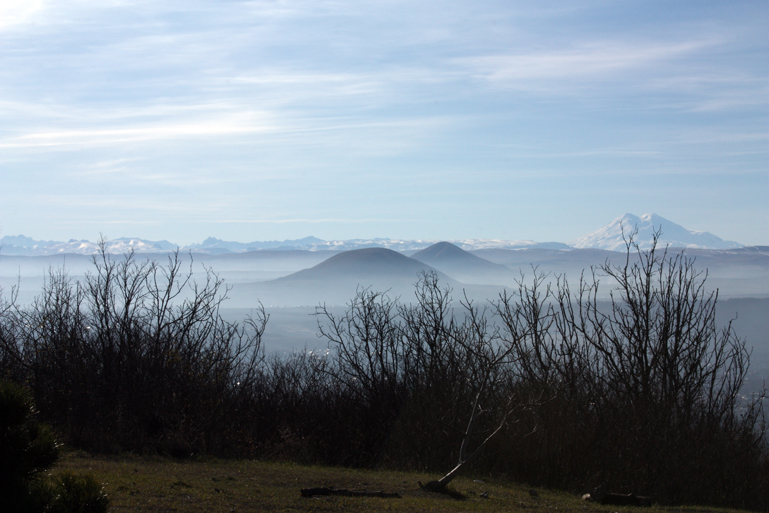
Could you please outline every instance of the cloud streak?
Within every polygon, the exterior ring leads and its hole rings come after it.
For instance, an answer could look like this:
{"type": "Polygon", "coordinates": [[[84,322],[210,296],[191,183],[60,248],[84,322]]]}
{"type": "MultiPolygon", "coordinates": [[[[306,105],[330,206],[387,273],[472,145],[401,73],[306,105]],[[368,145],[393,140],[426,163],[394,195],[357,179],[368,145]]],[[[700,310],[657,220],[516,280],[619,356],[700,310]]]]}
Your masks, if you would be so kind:
{"type": "Polygon", "coordinates": [[[704,50],[715,45],[716,42],[698,41],[664,44],[642,42],[635,44],[613,41],[597,41],[583,44],[573,49],[508,55],[490,56],[458,60],[459,63],[475,70],[478,75],[490,81],[508,84],[529,80],[559,80],[579,78],[612,78],[628,71],[658,66],[704,50]]]}
{"type": "Polygon", "coordinates": [[[129,142],[154,141],[177,138],[197,138],[207,136],[218,136],[253,133],[264,133],[275,131],[275,127],[265,123],[259,123],[254,116],[237,116],[184,123],[156,124],[126,128],[105,128],[86,130],[59,130],[26,134],[0,141],[0,148],[29,148],[94,145],[110,145],[129,142]]]}

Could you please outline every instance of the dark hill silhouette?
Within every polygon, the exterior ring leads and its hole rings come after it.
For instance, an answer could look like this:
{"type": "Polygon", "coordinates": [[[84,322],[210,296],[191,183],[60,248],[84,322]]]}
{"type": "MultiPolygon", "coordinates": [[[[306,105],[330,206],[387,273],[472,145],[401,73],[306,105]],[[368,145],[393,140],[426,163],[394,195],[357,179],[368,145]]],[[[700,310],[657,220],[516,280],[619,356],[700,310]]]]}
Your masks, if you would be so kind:
{"type": "Polygon", "coordinates": [[[420,272],[437,272],[441,284],[462,291],[464,285],[430,266],[395,251],[383,248],[365,248],[340,253],[310,268],[270,281],[242,285],[232,290],[230,295],[236,304],[242,303],[247,297],[259,297],[265,305],[275,304],[291,306],[292,305],[345,304],[353,298],[357,289],[366,288],[381,292],[387,291],[391,297],[400,296],[409,300],[414,296],[414,284],[418,281],[420,272]]]}
{"type": "Polygon", "coordinates": [[[506,266],[494,263],[468,252],[449,242],[439,242],[412,255],[411,258],[418,260],[432,266],[465,283],[488,284],[508,284],[512,283],[514,276],[511,270],[506,266]]]}
{"type": "Polygon", "coordinates": [[[407,280],[411,285],[416,281],[420,272],[437,271],[441,280],[455,284],[454,280],[435,269],[429,265],[386,248],[365,248],[340,253],[312,267],[274,281],[281,282],[310,281],[323,281],[334,280],[355,281],[361,284],[370,281],[392,280],[396,281],[407,280]]]}
{"type": "Polygon", "coordinates": [[[498,270],[504,267],[468,252],[449,242],[439,242],[412,255],[411,257],[422,262],[432,265],[463,265],[474,266],[480,269],[493,269],[498,270]]]}

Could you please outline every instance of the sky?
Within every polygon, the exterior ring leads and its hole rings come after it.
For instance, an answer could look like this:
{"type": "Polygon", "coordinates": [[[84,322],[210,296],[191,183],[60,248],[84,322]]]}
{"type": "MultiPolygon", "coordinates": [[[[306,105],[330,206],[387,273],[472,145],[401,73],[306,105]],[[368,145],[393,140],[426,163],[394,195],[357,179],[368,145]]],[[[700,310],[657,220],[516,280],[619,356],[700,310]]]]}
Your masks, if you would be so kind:
{"type": "Polygon", "coordinates": [[[0,234],[55,240],[133,237],[187,244],[211,237],[242,242],[293,239],[312,235],[323,239],[386,238],[446,240],[477,238],[566,242],[593,231],[626,213],[655,213],[685,227],[749,245],[769,245],[769,1],[483,1],[311,0],[260,1],[0,0],[0,234]]]}

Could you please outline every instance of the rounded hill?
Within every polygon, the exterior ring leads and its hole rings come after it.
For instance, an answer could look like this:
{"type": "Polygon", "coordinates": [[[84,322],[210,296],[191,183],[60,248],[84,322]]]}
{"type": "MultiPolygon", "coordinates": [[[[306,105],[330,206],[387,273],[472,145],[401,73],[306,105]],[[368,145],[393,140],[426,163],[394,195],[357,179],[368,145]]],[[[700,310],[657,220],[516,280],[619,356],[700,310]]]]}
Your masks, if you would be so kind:
{"type": "MultiPolygon", "coordinates": [[[[308,269],[303,270],[280,279],[277,281],[296,281],[309,280],[314,281],[337,280],[347,281],[377,279],[377,281],[387,279],[416,281],[417,273],[425,271],[433,271],[438,272],[429,265],[392,250],[384,248],[365,248],[340,253],[308,269]]],[[[439,273],[441,280],[452,281],[448,277],[439,273]]]]}
{"type": "Polygon", "coordinates": [[[412,255],[412,258],[434,267],[465,283],[476,283],[495,284],[512,283],[513,275],[510,269],[502,265],[490,261],[468,252],[449,242],[439,242],[412,255]]]}

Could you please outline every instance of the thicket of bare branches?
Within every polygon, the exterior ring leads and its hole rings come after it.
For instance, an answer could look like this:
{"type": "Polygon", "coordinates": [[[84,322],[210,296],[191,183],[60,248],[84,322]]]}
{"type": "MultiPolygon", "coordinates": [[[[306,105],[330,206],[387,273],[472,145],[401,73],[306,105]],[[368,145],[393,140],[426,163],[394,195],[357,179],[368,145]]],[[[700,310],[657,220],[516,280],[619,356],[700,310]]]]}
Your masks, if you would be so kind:
{"type": "Polygon", "coordinates": [[[99,451],[152,450],[182,455],[200,451],[227,450],[237,436],[227,420],[241,387],[249,388],[257,377],[258,363],[263,356],[259,343],[268,318],[261,309],[241,326],[224,321],[218,311],[225,296],[223,283],[209,270],[204,271],[204,283],[194,282],[191,269],[185,272],[177,253],[170,256],[165,267],[153,261],[139,261],[133,253],[114,259],[103,250],[94,259],[94,270],[81,282],[73,282],[63,270],[51,270],[41,292],[32,305],[24,308],[8,305],[3,313],[0,341],[3,374],[29,386],[44,417],[66,435],[69,443],[99,451]]]}
{"type": "Polygon", "coordinates": [[[578,491],[597,487],[652,496],[664,503],[697,503],[765,509],[769,506],[769,469],[761,395],[741,396],[750,357],[745,341],[738,338],[730,326],[715,326],[716,295],[705,288],[706,275],[696,271],[692,260],[657,247],[641,252],[630,237],[625,259],[586,272],[573,289],[564,277],[533,276],[485,306],[463,299],[455,302],[433,273],[420,276],[412,299],[391,298],[384,292],[360,289],[340,316],[320,305],[316,312],[320,337],[328,343],[328,350],[265,356],[260,346],[268,315],[259,307],[255,318],[238,325],[224,321],[218,311],[226,297],[226,286],[208,269],[199,284],[173,254],[165,266],[130,255],[115,260],[104,252],[94,260],[94,271],[83,283],[73,283],[63,271],[52,271],[37,302],[27,307],[16,306],[12,296],[0,307],[0,374],[30,387],[43,418],[54,425],[71,444],[93,450],[157,452],[182,456],[194,453],[290,459],[308,463],[429,470],[445,476],[434,485],[441,488],[461,470],[578,491]],[[610,301],[600,301],[599,288],[607,284],[612,290],[610,301]]]}
{"type": "Polygon", "coordinates": [[[764,491],[768,473],[762,392],[746,398],[740,396],[751,356],[745,341],[737,337],[730,324],[719,328],[715,323],[717,293],[705,289],[706,275],[695,270],[693,261],[680,253],[672,254],[654,244],[650,251],[640,251],[630,236],[624,263],[608,263],[583,276],[574,291],[563,277],[552,287],[546,286],[544,276],[535,276],[531,285],[522,285],[515,296],[503,296],[496,304],[506,342],[513,345],[519,379],[543,392],[543,400],[533,416],[521,421],[539,430],[511,453],[510,472],[519,477],[550,486],[591,488],[597,486],[651,495],[670,502],[724,504],[754,507],[768,499],[764,491]],[[600,302],[598,292],[600,280],[609,281],[612,288],[610,301],[600,302]]]}
{"type": "Polygon", "coordinates": [[[465,298],[454,311],[450,290],[441,287],[435,274],[422,274],[417,284],[413,301],[407,303],[389,298],[386,294],[363,289],[353,298],[345,315],[338,318],[323,306],[317,309],[319,334],[327,340],[334,352],[334,360],[324,371],[367,411],[363,417],[369,427],[363,431],[370,438],[366,448],[373,461],[388,461],[417,468],[443,469],[449,472],[431,486],[437,489],[444,488],[496,433],[503,429],[510,413],[528,406],[510,385],[505,374],[514,363],[510,359],[511,348],[501,342],[499,331],[490,321],[488,309],[479,307],[465,298]]]}

